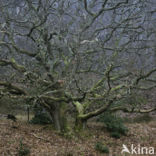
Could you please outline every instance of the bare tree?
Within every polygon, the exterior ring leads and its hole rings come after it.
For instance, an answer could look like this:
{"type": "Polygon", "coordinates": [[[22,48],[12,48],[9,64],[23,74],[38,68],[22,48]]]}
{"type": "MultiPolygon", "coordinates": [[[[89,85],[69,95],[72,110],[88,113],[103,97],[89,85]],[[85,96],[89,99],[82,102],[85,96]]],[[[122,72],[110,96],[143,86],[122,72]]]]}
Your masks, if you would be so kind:
{"type": "Polygon", "coordinates": [[[71,103],[76,110],[75,127],[77,131],[84,127],[87,120],[106,111],[113,111],[122,110],[128,112],[148,112],[156,110],[156,108],[145,110],[126,104],[119,106],[116,103],[126,98],[137,90],[147,90],[155,87],[155,75],[156,70],[155,57],[155,38],[154,17],[155,11],[150,12],[147,8],[151,6],[154,1],[138,0],[133,1],[125,0],[97,0],[90,1],[86,0],[27,0],[15,1],[1,1],[0,38],[0,64],[3,68],[1,70],[1,79],[0,83],[1,89],[0,96],[9,96],[12,98],[19,98],[28,99],[34,103],[42,105],[50,114],[54,121],[55,128],[60,131],[68,131],[67,113],[71,108],[71,103]]]}

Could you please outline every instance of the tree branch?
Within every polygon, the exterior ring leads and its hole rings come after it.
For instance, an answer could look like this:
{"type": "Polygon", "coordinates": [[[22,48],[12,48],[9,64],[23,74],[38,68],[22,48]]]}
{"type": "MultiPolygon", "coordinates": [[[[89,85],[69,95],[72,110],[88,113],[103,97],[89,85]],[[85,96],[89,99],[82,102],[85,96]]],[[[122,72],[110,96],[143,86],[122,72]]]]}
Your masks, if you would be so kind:
{"type": "Polygon", "coordinates": [[[154,108],[143,110],[145,109],[129,109],[126,107],[116,107],[112,108],[109,110],[113,112],[118,111],[122,111],[128,113],[148,113],[154,111],[156,111],[156,107],[154,108]]]}
{"type": "Polygon", "coordinates": [[[0,66],[5,66],[10,65],[16,70],[23,73],[27,71],[26,70],[25,67],[20,65],[16,63],[16,62],[13,58],[9,61],[10,60],[1,59],[0,62],[0,66]]]}
{"type": "Polygon", "coordinates": [[[106,70],[104,74],[104,77],[100,80],[91,88],[89,92],[93,92],[98,86],[102,85],[102,84],[106,79],[106,74],[107,76],[109,72],[110,74],[110,72],[113,68],[113,65],[109,65],[109,66],[106,70]]]}
{"type": "Polygon", "coordinates": [[[141,75],[137,78],[136,79],[133,84],[136,85],[140,82],[140,80],[144,79],[148,77],[155,72],[156,72],[156,68],[155,68],[151,70],[147,73],[143,75],[141,75]]]}
{"type": "Polygon", "coordinates": [[[89,15],[94,16],[94,12],[93,14],[88,8],[87,0],[84,0],[84,4],[85,8],[86,11],[89,15]]]}
{"type": "Polygon", "coordinates": [[[94,111],[90,112],[86,114],[80,114],[79,117],[80,118],[84,120],[87,120],[95,116],[99,115],[104,112],[108,110],[108,109],[114,101],[116,98],[116,97],[108,101],[105,105],[105,106],[102,107],[94,111]]]}
{"type": "Polygon", "coordinates": [[[9,90],[6,90],[12,94],[26,95],[27,95],[26,91],[25,91],[17,86],[12,84],[8,82],[4,82],[0,81],[0,86],[3,86],[7,88],[9,90]]]}

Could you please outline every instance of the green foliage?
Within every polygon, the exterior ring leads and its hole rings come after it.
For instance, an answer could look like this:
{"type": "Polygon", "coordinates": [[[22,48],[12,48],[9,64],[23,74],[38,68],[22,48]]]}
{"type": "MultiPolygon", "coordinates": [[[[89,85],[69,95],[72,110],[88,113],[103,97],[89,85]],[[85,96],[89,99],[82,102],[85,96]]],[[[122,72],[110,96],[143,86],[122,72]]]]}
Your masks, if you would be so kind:
{"type": "Polygon", "coordinates": [[[95,149],[100,152],[103,153],[109,153],[109,148],[102,143],[101,142],[97,142],[95,145],[95,149]]]}
{"type": "Polygon", "coordinates": [[[24,144],[23,144],[22,140],[20,140],[20,143],[19,147],[20,145],[18,152],[18,156],[26,156],[30,154],[30,151],[28,147],[24,144]]]}
{"type": "Polygon", "coordinates": [[[118,117],[115,115],[109,113],[105,113],[101,115],[98,119],[98,121],[103,123],[105,124],[108,131],[111,132],[111,136],[115,138],[119,138],[121,134],[122,135],[126,135],[128,131],[127,127],[125,127],[125,126],[122,119],[119,117],[118,117]]]}
{"type": "Polygon", "coordinates": [[[32,119],[30,122],[30,123],[35,124],[43,124],[41,125],[50,124],[52,122],[49,116],[45,113],[39,113],[41,114],[36,114],[32,119]]]}

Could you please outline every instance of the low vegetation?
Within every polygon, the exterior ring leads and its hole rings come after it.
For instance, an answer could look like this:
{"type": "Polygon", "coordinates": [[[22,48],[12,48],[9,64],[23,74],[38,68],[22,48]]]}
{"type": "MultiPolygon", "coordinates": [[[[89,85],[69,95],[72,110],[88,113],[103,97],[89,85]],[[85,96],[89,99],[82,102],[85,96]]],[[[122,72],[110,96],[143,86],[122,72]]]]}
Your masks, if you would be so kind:
{"type": "Polygon", "coordinates": [[[34,116],[30,121],[30,123],[35,124],[39,124],[43,125],[52,123],[52,122],[49,116],[45,113],[41,113],[39,114],[35,114],[34,116]]]}
{"type": "Polygon", "coordinates": [[[101,142],[97,142],[95,145],[95,149],[100,152],[103,153],[109,153],[109,148],[102,143],[101,142]]]}
{"type": "Polygon", "coordinates": [[[25,143],[24,145],[21,138],[18,151],[18,156],[26,156],[30,154],[30,148],[29,150],[28,146],[25,145],[25,143]]]}
{"type": "Polygon", "coordinates": [[[105,124],[106,128],[110,133],[111,136],[115,138],[120,138],[121,135],[126,135],[128,131],[128,129],[124,124],[124,120],[120,117],[114,114],[106,113],[103,114],[99,117],[97,121],[101,122],[105,124]]]}

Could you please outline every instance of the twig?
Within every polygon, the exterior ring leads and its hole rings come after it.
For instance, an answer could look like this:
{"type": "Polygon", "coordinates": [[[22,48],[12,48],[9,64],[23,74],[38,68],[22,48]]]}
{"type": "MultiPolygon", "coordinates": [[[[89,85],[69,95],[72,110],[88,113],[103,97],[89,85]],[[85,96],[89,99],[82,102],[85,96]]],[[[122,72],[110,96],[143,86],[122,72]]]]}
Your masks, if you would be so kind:
{"type": "Polygon", "coordinates": [[[47,142],[50,142],[51,144],[51,141],[46,139],[42,137],[37,136],[36,134],[30,133],[31,135],[38,139],[43,140],[47,142]]]}

